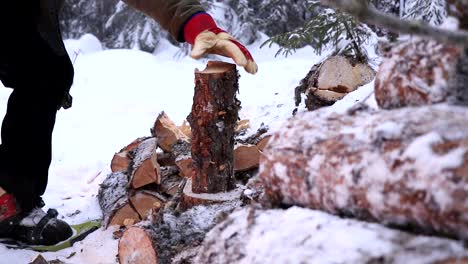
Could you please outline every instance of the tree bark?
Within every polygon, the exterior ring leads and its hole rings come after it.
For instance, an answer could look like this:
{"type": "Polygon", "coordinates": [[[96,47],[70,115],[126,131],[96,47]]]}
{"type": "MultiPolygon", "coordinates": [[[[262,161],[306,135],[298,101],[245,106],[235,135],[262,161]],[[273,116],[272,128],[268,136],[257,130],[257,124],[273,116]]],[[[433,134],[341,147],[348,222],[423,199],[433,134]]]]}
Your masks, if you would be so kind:
{"type": "Polygon", "coordinates": [[[233,164],[234,132],[238,118],[238,112],[240,108],[240,103],[235,96],[238,91],[238,73],[235,65],[221,62],[209,61],[207,68],[203,71],[196,70],[195,75],[195,81],[196,85],[191,114],[187,118],[192,128],[192,154],[194,174],[193,181],[193,192],[198,193],[208,193],[227,192],[235,187],[234,179],[233,164]]]}
{"type": "Polygon", "coordinates": [[[250,208],[243,208],[232,213],[223,221],[214,227],[207,235],[193,263],[228,263],[232,264],[243,263],[429,263],[458,263],[456,262],[443,262],[457,259],[461,260],[468,255],[468,250],[464,248],[463,243],[451,240],[432,237],[418,236],[388,228],[381,225],[365,223],[360,221],[344,219],[320,212],[301,208],[295,207],[286,210],[257,210],[250,208]]]}
{"type": "Polygon", "coordinates": [[[272,137],[271,142],[262,156],[260,171],[260,176],[265,185],[267,197],[275,203],[302,206],[322,210],[334,214],[378,222],[419,232],[468,240],[468,192],[466,188],[468,181],[468,108],[446,105],[433,105],[415,108],[410,107],[386,111],[370,112],[365,111],[344,115],[335,115],[321,111],[307,113],[290,121],[272,137]]]}

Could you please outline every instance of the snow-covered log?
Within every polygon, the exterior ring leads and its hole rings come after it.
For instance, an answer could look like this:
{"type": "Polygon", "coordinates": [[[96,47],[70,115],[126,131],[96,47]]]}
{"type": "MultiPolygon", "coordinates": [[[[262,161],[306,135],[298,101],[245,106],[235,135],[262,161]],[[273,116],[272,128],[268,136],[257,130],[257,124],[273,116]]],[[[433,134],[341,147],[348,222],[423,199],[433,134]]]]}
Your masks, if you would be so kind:
{"type": "Polygon", "coordinates": [[[178,216],[168,213],[160,215],[156,215],[154,221],[143,221],[136,225],[131,227],[124,232],[119,242],[118,249],[118,256],[120,264],[133,264],[137,263],[160,264],[173,263],[173,259],[179,259],[180,263],[192,263],[191,260],[196,253],[206,234],[219,220],[223,216],[228,214],[239,204],[235,203],[224,203],[215,205],[194,207],[178,216]]]}
{"type": "Polygon", "coordinates": [[[441,238],[418,236],[388,228],[381,225],[363,222],[350,219],[343,219],[322,212],[294,207],[287,210],[257,210],[250,208],[246,208],[236,211],[230,215],[222,222],[215,226],[207,235],[193,263],[204,263],[217,264],[228,263],[232,264],[241,263],[257,264],[264,263],[319,263],[323,264],[340,263],[417,263],[421,264],[450,263],[466,263],[464,262],[444,262],[467,259],[468,250],[464,248],[463,243],[441,238]]]}
{"type": "Polygon", "coordinates": [[[240,108],[240,101],[235,97],[238,90],[238,73],[235,64],[228,63],[217,61],[209,61],[206,69],[202,71],[195,70],[195,93],[193,99],[192,111],[187,119],[192,129],[192,144],[191,151],[193,162],[193,192],[198,193],[213,193],[230,191],[235,187],[233,165],[234,132],[238,118],[238,112],[240,108]]]}
{"type": "Polygon", "coordinates": [[[145,140],[138,145],[134,152],[134,156],[131,162],[130,167],[130,178],[129,183],[131,187],[135,189],[153,183],[159,184],[161,180],[161,176],[160,167],[157,161],[157,139],[153,137],[145,140]]]}
{"type": "Polygon", "coordinates": [[[453,79],[458,78],[457,74],[461,74],[457,69],[462,50],[458,47],[447,44],[439,43],[431,40],[415,39],[401,44],[393,48],[386,58],[384,58],[378,71],[375,83],[375,96],[379,106],[385,109],[389,109],[408,106],[417,106],[444,102],[468,104],[468,91],[464,86],[454,85],[453,79]]]}
{"type": "Polygon", "coordinates": [[[267,195],[271,201],[288,205],[296,205],[323,210],[335,214],[363,219],[437,235],[468,239],[468,108],[443,104],[418,107],[408,107],[394,110],[364,111],[341,115],[320,110],[306,113],[291,120],[275,133],[260,162],[260,176],[265,185],[267,195]]]}

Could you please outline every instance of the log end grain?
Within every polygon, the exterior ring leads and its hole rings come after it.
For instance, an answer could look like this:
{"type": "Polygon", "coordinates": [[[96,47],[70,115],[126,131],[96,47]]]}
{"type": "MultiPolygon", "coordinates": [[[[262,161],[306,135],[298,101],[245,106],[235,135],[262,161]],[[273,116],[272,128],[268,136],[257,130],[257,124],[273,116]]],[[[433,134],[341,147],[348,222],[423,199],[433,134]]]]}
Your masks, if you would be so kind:
{"type": "Polygon", "coordinates": [[[156,253],[156,249],[153,244],[152,238],[142,229],[138,227],[131,227],[125,231],[122,237],[119,241],[118,247],[119,257],[119,264],[157,264],[158,262],[156,253]]]}

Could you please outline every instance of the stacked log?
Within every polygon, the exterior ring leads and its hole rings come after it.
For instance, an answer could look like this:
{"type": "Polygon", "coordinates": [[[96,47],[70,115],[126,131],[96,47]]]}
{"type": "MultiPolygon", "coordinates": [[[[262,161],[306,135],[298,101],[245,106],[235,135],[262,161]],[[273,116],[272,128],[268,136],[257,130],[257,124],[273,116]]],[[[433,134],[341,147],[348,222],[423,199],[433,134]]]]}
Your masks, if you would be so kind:
{"type": "Polygon", "coordinates": [[[271,138],[273,142],[265,151],[261,163],[260,176],[265,185],[267,195],[270,201],[286,205],[298,205],[314,209],[319,209],[333,214],[371,221],[424,233],[463,239],[468,239],[468,155],[468,108],[452,106],[444,104],[410,108],[409,107],[387,111],[363,111],[348,115],[327,114],[323,111],[310,112],[291,120],[271,138]]]}

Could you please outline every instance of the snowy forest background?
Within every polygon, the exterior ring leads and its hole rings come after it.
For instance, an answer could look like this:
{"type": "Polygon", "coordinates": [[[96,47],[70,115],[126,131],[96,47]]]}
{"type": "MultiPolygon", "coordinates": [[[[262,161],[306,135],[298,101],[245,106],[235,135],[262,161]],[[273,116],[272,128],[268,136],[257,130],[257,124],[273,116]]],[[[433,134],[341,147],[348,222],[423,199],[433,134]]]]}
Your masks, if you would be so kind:
{"type": "MultiPolygon", "coordinates": [[[[261,37],[259,31],[270,37],[278,36],[274,41],[284,46],[295,48],[310,45],[320,52],[325,44],[339,44],[326,37],[331,35],[336,41],[343,32],[333,23],[341,20],[333,15],[334,11],[317,5],[317,0],[202,0],[209,13],[213,15],[220,26],[246,45],[253,43],[261,37]],[[288,32],[295,33],[284,36],[280,35],[288,32]],[[334,29],[339,36],[331,34],[334,29]]],[[[131,8],[121,1],[117,0],[100,1],[96,0],[68,0],[65,4],[61,19],[62,30],[65,39],[76,39],[86,33],[90,33],[96,36],[107,49],[124,48],[138,49],[152,53],[156,51],[161,39],[166,39],[182,48],[182,54],[187,54],[188,47],[173,40],[154,20],[131,8]]],[[[378,10],[397,15],[406,19],[421,20],[434,25],[439,25],[445,16],[445,0],[369,0],[378,10]]],[[[373,28],[372,30],[381,36],[386,34],[385,30],[373,28]]],[[[360,30],[358,34],[366,34],[366,30],[360,30]]],[[[348,21],[352,17],[345,16],[348,21]]],[[[359,30],[353,26],[352,30],[359,30]]]]}

